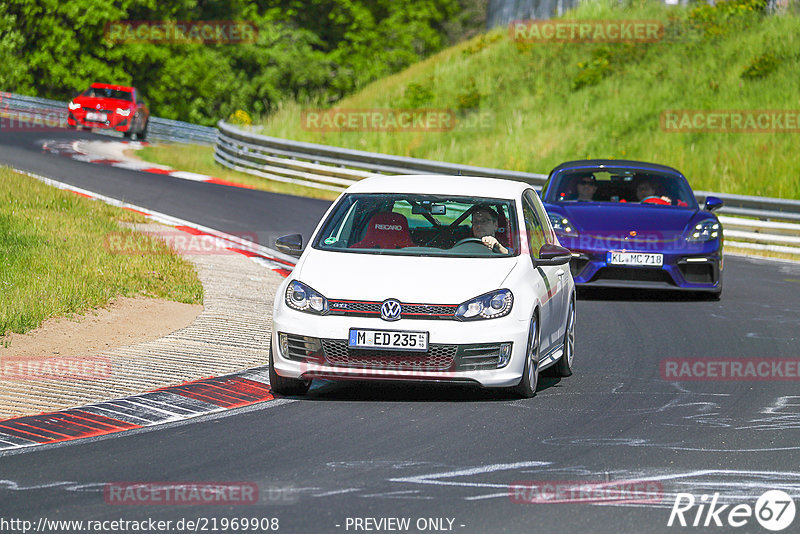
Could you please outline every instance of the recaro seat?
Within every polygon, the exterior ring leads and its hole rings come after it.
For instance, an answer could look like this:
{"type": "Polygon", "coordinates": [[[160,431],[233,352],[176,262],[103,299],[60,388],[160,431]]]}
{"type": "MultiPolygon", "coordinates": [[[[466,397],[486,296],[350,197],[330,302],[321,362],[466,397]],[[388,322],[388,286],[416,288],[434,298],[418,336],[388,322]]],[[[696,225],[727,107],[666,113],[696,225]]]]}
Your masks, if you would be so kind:
{"type": "Polygon", "coordinates": [[[379,212],[372,216],[368,224],[365,237],[360,241],[350,246],[349,248],[364,248],[395,249],[416,246],[410,236],[406,217],[402,214],[391,212],[379,212]]]}

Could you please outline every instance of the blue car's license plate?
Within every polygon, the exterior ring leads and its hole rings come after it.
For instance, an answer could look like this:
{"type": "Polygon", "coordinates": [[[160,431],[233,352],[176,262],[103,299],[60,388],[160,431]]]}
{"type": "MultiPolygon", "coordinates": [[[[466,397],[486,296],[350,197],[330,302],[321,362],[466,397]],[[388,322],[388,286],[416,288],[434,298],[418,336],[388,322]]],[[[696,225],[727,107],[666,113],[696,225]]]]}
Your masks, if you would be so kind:
{"type": "Polygon", "coordinates": [[[617,251],[609,251],[607,254],[607,263],[611,265],[623,265],[646,266],[650,266],[659,267],[663,266],[663,254],[617,251]]]}

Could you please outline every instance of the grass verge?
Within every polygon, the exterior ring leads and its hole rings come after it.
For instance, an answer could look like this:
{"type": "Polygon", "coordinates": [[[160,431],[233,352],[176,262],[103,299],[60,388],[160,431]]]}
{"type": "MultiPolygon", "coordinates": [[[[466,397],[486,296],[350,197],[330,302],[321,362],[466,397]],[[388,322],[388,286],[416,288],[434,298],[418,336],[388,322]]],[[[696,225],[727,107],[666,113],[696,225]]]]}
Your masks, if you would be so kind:
{"type": "Polygon", "coordinates": [[[337,199],[337,192],[312,188],[294,184],[275,181],[228,169],[216,163],[213,157],[214,151],[213,147],[187,144],[157,144],[148,146],[136,151],[133,155],[146,161],[168,166],[177,170],[199,173],[250,186],[260,190],[291,195],[330,200],[337,199]]]}
{"type": "Polygon", "coordinates": [[[725,253],[727,254],[757,258],[768,258],[786,260],[796,262],[800,262],[800,254],[790,254],[765,250],[761,250],[739,247],[729,244],[725,244],[725,253]]]}
{"type": "Polygon", "coordinates": [[[105,306],[113,297],[141,295],[187,303],[202,303],[203,288],[192,265],[180,257],[164,243],[122,227],[118,222],[146,222],[140,215],[54,188],[4,167],[0,167],[0,338],[11,332],[24,333],[39,326],[45,319],[83,313],[89,309],[105,306]],[[105,246],[107,236],[130,232],[132,243],[142,244],[140,249],[157,252],[141,255],[111,253],[105,246]]]}
{"type": "Polygon", "coordinates": [[[661,124],[662,113],[671,110],[788,110],[798,114],[797,72],[800,68],[800,17],[793,13],[774,17],[764,14],[764,0],[739,0],[684,8],[653,1],[595,0],[565,14],[563,19],[613,19],[660,20],[666,31],[658,42],[599,43],[585,42],[526,43],[512,40],[507,29],[499,29],[442,52],[395,75],[377,81],[356,94],[335,104],[337,109],[427,109],[452,110],[460,122],[450,131],[311,131],[301,118],[305,107],[295,102],[259,122],[265,135],[383,153],[514,170],[545,173],[563,161],[586,158],[639,159],[673,166],[685,173],[694,189],[742,194],[800,199],[800,160],[795,155],[799,134],[795,131],[705,133],[701,131],[671,131],[661,124]]]}

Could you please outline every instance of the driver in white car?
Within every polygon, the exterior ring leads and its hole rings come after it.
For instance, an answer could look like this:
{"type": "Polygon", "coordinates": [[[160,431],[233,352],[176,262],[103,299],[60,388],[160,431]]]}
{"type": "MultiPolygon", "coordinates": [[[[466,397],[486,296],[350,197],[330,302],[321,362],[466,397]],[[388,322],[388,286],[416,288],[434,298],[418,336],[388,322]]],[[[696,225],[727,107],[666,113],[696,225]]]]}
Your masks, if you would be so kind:
{"type": "Polygon", "coordinates": [[[503,254],[508,254],[508,249],[501,244],[495,236],[498,229],[498,215],[490,206],[479,206],[472,211],[471,219],[472,225],[472,235],[481,240],[482,244],[491,250],[503,254]]]}

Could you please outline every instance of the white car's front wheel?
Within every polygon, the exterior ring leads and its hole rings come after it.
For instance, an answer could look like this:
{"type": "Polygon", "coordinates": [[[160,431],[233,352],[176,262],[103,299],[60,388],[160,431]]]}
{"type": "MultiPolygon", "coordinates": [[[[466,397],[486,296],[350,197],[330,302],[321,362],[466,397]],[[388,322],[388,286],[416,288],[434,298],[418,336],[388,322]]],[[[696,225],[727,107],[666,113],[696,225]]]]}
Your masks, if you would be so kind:
{"type": "Polygon", "coordinates": [[[536,389],[538,384],[539,366],[540,328],[537,314],[531,320],[526,355],[526,361],[522,378],[519,384],[515,387],[514,392],[524,398],[532,398],[536,393],[536,389]]]}
{"type": "Polygon", "coordinates": [[[311,380],[297,379],[282,377],[276,373],[274,366],[274,356],[271,342],[270,341],[269,360],[269,371],[270,387],[273,392],[286,396],[305,395],[311,386],[311,380]]]}
{"type": "Polygon", "coordinates": [[[563,345],[563,351],[562,355],[558,361],[553,367],[554,375],[560,377],[566,377],[571,376],[574,356],[575,330],[575,318],[576,314],[574,298],[571,297],[567,318],[566,330],[563,345]]]}

